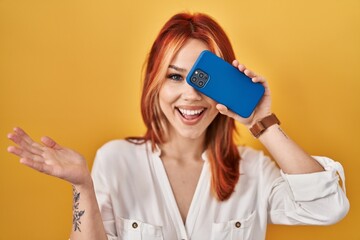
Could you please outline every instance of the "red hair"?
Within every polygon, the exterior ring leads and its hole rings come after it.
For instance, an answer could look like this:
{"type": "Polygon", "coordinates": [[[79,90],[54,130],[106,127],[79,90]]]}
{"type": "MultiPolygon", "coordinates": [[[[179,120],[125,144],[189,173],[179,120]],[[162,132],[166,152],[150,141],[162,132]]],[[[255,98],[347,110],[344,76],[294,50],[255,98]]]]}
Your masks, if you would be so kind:
{"type": "MultiPolygon", "coordinates": [[[[160,144],[165,141],[164,136],[167,128],[166,121],[167,121],[160,108],[158,100],[160,88],[165,78],[167,69],[172,59],[188,39],[197,39],[203,41],[209,48],[213,52],[227,61],[231,62],[236,58],[230,42],[224,31],[217,22],[207,15],[198,13],[197,14],[181,13],[175,15],[164,25],[153,44],[147,59],[144,75],[143,89],[141,99],[141,111],[147,130],[143,138],[144,141],[150,140],[154,151],[155,144],[160,144]]],[[[206,151],[207,149],[211,168],[211,187],[213,192],[218,199],[222,201],[228,199],[234,190],[239,178],[239,165],[240,155],[233,139],[236,128],[234,120],[219,113],[206,130],[206,151]]]]}

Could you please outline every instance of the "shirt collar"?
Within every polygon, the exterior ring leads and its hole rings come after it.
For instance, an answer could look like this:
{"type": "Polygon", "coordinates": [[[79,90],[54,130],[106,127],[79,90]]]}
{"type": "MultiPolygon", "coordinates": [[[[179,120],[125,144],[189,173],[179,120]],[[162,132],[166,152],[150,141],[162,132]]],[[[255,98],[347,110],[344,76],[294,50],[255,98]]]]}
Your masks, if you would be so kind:
{"type": "MultiPolygon", "coordinates": [[[[155,148],[153,152],[154,155],[158,157],[162,156],[161,155],[161,150],[159,146],[157,145],[159,144],[155,144],[155,148]]],[[[202,160],[207,162],[209,158],[208,159],[208,154],[206,149],[201,155],[202,160]]],[[[149,140],[149,146],[151,150],[151,143],[149,140]]]]}

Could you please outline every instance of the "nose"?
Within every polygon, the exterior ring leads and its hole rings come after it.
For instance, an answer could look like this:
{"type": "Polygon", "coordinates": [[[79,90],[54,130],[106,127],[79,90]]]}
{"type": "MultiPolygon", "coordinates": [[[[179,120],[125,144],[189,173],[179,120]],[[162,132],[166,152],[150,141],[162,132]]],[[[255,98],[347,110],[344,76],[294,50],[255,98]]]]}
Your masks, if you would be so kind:
{"type": "Polygon", "coordinates": [[[199,92],[194,88],[186,82],[184,81],[183,91],[182,95],[184,99],[184,100],[191,101],[198,101],[202,99],[202,96],[200,92],[199,92]]]}

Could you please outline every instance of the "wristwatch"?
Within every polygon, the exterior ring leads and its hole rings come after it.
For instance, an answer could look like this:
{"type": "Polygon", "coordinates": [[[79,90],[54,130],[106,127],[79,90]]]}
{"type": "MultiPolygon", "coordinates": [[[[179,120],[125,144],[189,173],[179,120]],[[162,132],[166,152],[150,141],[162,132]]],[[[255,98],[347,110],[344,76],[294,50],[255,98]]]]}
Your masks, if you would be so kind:
{"type": "Polygon", "coordinates": [[[263,118],[255,123],[250,129],[250,131],[254,137],[258,138],[266,129],[275,124],[279,124],[280,126],[280,122],[279,120],[273,112],[272,114],[263,118]]]}

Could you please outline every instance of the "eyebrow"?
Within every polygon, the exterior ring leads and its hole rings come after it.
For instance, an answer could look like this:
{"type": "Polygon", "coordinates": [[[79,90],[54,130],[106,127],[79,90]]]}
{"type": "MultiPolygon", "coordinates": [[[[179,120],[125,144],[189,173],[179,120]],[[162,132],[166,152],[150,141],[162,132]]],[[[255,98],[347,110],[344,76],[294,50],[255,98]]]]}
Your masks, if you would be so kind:
{"type": "Polygon", "coordinates": [[[168,69],[169,68],[170,68],[180,72],[186,72],[186,69],[178,67],[178,66],[173,65],[169,65],[168,69]]]}

